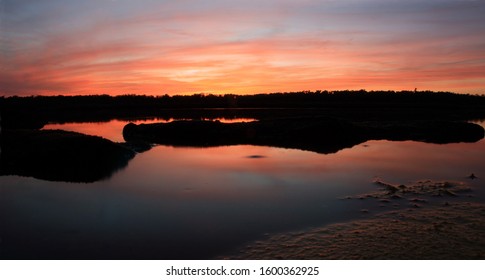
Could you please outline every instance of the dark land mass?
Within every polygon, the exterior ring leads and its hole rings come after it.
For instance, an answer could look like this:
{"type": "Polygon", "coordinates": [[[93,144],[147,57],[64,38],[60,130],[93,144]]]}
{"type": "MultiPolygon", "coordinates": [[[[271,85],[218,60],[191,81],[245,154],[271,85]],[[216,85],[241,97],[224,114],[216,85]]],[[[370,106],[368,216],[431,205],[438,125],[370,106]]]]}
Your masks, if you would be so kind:
{"type": "Polygon", "coordinates": [[[132,150],[100,137],[90,136],[77,133],[58,130],[3,130],[1,137],[0,175],[16,175],[34,177],[40,179],[55,181],[84,182],[92,182],[108,178],[116,171],[126,166],[129,160],[133,158],[135,154],[132,150]]]}
{"type": "Polygon", "coordinates": [[[410,140],[434,143],[475,142],[484,137],[484,129],[479,125],[463,122],[439,121],[375,122],[353,122],[324,118],[285,118],[283,119],[264,120],[242,123],[223,123],[216,121],[175,121],[168,123],[146,124],[136,125],[132,123],[126,125],[123,131],[123,136],[127,142],[133,141],[178,146],[190,146],[201,147],[244,144],[269,146],[305,150],[321,153],[334,153],[342,149],[351,147],[369,140],[410,140]]]}
{"type": "Polygon", "coordinates": [[[246,95],[208,95],[200,94],[188,96],[149,96],[127,95],[114,97],[106,95],[80,96],[62,96],[0,97],[0,109],[3,128],[40,128],[48,122],[61,123],[65,122],[108,121],[112,119],[121,119],[147,117],[196,119],[221,117],[228,118],[250,118],[261,119],[304,116],[334,117],[350,120],[408,120],[412,119],[455,120],[463,120],[485,118],[485,96],[458,94],[443,92],[420,91],[416,92],[406,91],[397,92],[391,91],[339,91],[331,92],[325,91],[281,93],[246,95]]]}

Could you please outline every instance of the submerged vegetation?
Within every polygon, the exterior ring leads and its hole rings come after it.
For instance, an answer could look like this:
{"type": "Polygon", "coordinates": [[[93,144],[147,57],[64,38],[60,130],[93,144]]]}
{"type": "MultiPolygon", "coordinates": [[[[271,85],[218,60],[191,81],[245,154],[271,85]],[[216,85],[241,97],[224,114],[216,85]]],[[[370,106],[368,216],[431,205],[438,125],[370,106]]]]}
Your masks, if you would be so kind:
{"type": "MultiPolygon", "coordinates": [[[[459,193],[470,192],[472,188],[466,184],[462,182],[434,182],[430,180],[423,181],[419,181],[415,183],[407,185],[402,184],[400,185],[395,185],[377,180],[375,183],[383,188],[381,190],[375,193],[365,195],[365,197],[384,198],[400,198],[405,197],[411,195],[418,195],[438,197],[445,196],[458,196],[459,193]]],[[[362,199],[362,196],[358,197],[362,199]]]]}

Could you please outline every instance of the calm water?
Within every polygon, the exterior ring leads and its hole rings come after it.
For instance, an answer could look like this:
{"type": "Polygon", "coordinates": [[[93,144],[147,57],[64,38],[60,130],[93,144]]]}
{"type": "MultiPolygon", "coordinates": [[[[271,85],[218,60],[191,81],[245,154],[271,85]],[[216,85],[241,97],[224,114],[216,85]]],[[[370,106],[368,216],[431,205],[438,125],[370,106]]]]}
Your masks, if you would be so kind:
{"type": "MultiPolygon", "coordinates": [[[[147,118],[149,119],[135,120],[112,120],[105,122],[83,123],[66,123],[60,124],[56,123],[45,125],[42,129],[59,129],[78,132],[85,134],[100,136],[115,142],[124,142],[122,132],[125,125],[129,122],[136,124],[165,123],[176,120],[172,118],[167,119],[159,118],[147,118]]],[[[256,119],[244,118],[211,118],[213,119],[203,118],[199,120],[208,120],[219,121],[224,123],[243,122],[248,122],[253,121],[256,119]]],[[[180,121],[185,119],[176,119],[180,121]]]]}
{"type": "MultiPolygon", "coordinates": [[[[464,143],[441,145],[412,142],[369,141],[360,145],[328,155],[289,149],[252,146],[231,146],[211,148],[179,148],[159,146],[136,156],[126,168],[114,174],[110,179],[90,184],[51,182],[15,176],[0,176],[0,258],[77,258],[100,259],[104,258],[157,259],[205,259],[231,253],[246,242],[262,238],[267,234],[276,232],[302,230],[331,223],[366,217],[378,211],[390,210],[366,201],[339,199],[348,196],[360,194],[377,189],[372,182],[376,177],[391,183],[404,184],[422,179],[466,181],[475,187],[474,197],[466,200],[485,201],[485,193],[481,184],[484,179],[471,180],[465,177],[472,173],[485,179],[485,140],[475,143],[464,143]],[[362,208],[370,209],[370,214],[361,213],[362,208]]],[[[54,127],[78,131],[89,134],[98,134],[116,141],[122,141],[120,128],[127,122],[113,121],[99,124],[93,123],[57,125],[54,127]]],[[[410,207],[404,204],[400,208],[410,207]]]]}

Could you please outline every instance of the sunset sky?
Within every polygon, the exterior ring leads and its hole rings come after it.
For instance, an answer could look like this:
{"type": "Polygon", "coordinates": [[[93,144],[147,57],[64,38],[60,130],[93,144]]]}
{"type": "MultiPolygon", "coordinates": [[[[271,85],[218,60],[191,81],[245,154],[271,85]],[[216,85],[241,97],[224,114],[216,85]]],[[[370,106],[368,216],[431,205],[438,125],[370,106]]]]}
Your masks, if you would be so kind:
{"type": "Polygon", "coordinates": [[[371,90],[441,90],[485,95],[485,0],[231,0],[181,0],[175,1],[151,0],[0,0],[0,95],[70,94],[142,94],[233,93],[237,94],[308,90],[366,89],[371,90]]]}

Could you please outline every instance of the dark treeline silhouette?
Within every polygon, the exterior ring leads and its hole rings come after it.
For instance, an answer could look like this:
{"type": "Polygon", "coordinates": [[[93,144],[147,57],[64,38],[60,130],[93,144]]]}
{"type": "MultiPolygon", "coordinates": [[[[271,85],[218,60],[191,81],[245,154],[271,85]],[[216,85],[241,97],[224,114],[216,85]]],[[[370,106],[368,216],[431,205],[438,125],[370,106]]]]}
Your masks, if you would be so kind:
{"type": "Polygon", "coordinates": [[[211,117],[251,117],[260,119],[270,117],[309,114],[329,115],[350,118],[428,118],[432,117],[458,119],[480,118],[485,116],[485,96],[426,91],[347,91],[305,91],[301,92],[241,95],[226,94],[226,95],[199,94],[184,96],[155,96],[133,95],[114,96],[104,95],[76,96],[42,96],[20,97],[0,97],[0,105],[3,127],[9,126],[38,128],[47,122],[92,121],[99,121],[120,118],[145,117],[149,116],[194,118],[211,117]]]}

